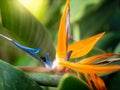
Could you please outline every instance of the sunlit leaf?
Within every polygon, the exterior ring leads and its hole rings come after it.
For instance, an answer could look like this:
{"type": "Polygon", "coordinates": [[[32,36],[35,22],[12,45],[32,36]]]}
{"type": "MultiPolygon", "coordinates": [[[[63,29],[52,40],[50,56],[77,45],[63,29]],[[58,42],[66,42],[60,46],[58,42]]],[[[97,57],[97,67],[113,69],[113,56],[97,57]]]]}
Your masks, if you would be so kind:
{"type": "Polygon", "coordinates": [[[0,0],[1,13],[2,19],[2,23],[3,25],[7,30],[11,36],[15,36],[12,38],[17,40],[15,41],[21,42],[21,44],[22,44],[29,47],[36,48],[43,48],[39,54],[41,56],[46,55],[44,54],[48,53],[52,54],[50,56],[53,60],[55,52],[52,42],[50,35],[47,30],[43,27],[37,19],[26,9],[16,0],[10,0],[12,1],[6,0],[0,0]]]}
{"type": "Polygon", "coordinates": [[[101,5],[102,4],[106,1],[104,0],[84,0],[86,1],[80,0],[71,0],[71,5],[70,3],[71,7],[71,22],[75,22],[79,20],[86,15],[87,15],[92,12],[98,9],[101,5]]]}
{"type": "Polygon", "coordinates": [[[19,2],[21,2],[34,16],[35,14],[35,18],[36,17],[43,23],[45,16],[44,17],[45,13],[46,12],[47,12],[49,1],[50,0],[19,0],[19,2]]]}

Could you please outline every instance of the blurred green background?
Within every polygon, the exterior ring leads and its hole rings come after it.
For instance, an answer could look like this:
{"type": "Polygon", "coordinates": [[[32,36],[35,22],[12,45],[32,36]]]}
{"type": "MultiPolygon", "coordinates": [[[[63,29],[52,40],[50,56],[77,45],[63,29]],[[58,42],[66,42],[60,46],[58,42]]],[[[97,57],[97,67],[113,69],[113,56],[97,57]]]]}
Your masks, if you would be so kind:
{"type": "MultiPolygon", "coordinates": [[[[71,13],[70,11],[71,21],[70,19],[71,25],[71,32],[75,41],[77,41],[91,36],[101,32],[105,31],[106,33],[102,39],[97,43],[96,48],[98,48],[105,52],[110,52],[119,53],[120,55],[120,1],[118,0],[70,0],[70,7],[71,13]]],[[[47,40],[50,36],[52,38],[50,42],[53,44],[53,49],[49,49],[51,48],[48,44],[48,48],[51,53],[52,50],[54,55],[55,53],[54,47],[55,48],[56,47],[57,39],[57,34],[59,26],[59,24],[61,16],[66,0],[19,0],[18,4],[19,3],[21,4],[30,11],[29,12],[37,18],[41,24],[47,31],[50,35],[48,38],[43,36],[40,36],[47,40]]],[[[0,58],[3,60],[5,60],[10,63],[14,65],[26,65],[24,66],[31,65],[33,66],[40,65],[40,64],[41,63],[31,57],[16,47],[8,41],[2,38],[0,38],[0,58]]],[[[0,19],[0,33],[10,36],[14,36],[14,38],[20,43],[24,45],[29,46],[28,44],[25,44],[21,41],[23,40],[16,39],[19,32],[15,35],[11,34],[11,32],[6,32],[8,28],[2,25],[2,16],[0,19]],[[8,33],[10,34],[5,34],[8,33]]],[[[41,44],[43,43],[42,39],[39,44],[37,46],[33,45],[32,46],[33,48],[37,48],[41,44]]],[[[41,49],[43,50],[47,47],[43,45],[42,45],[41,49]]],[[[36,35],[35,34],[30,36],[33,38],[35,38],[36,35]]],[[[50,55],[52,54],[44,50],[44,53],[48,53],[50,55]]],[[[27,30],[26,35],[30,34],[27,30]]],[[[29,43],[33,43],[32,39],[29,43]]],[[[39,56],[43,56],[46,54],[42,54],[39,56]]],[[[36,34],[41,32],[33,31],[37,33],[36,34]]],[[[38,42],[39,41],[39,37],[37,37],[38,42]]],[[[33,26],[29,25],[30,28],[33,28],[31,27],[33,26]]],[[[11,16],[8,16],[8,18],[11,18],[11,16]]],[[[23,31],[26,29],[24,27],[23,31]]],[[[53,59],[54,59],[54,57],[50,57],[53,59]]],[[[24,32],[22,32],[23,33],[24,35],[24,32]]],[[[26,41],[27,43],[27,38],[26,41]]]]}

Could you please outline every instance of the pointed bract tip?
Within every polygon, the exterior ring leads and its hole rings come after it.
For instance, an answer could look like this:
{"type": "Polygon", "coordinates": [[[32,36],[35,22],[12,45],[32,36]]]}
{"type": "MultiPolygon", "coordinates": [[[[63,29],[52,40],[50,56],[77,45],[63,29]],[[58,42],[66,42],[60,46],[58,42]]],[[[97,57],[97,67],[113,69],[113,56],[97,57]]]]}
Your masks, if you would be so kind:
{"type": "Polygon", "coordinates": [[[14,41],[12,39],[2,34],[0,34],[0,36],[10,41],[14,41]]]}
{"type": "Polygon", "coordinates": [[[106,32],[104,32],[97,34],[100,39],[105,33],[106,32]]]}

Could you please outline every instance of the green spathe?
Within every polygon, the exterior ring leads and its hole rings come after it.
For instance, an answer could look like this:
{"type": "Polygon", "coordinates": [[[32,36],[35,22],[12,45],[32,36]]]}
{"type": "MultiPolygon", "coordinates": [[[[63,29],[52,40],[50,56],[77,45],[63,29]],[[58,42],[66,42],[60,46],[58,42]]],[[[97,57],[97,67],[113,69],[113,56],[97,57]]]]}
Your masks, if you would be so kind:
{"type": "Polygon", "coordinates": [[[58,87],[58,90],[90,90],[90,89],[87,84],[83,81],[77,78],[76,77],[69,74],[65,74],[61,79],[58,87]]]}

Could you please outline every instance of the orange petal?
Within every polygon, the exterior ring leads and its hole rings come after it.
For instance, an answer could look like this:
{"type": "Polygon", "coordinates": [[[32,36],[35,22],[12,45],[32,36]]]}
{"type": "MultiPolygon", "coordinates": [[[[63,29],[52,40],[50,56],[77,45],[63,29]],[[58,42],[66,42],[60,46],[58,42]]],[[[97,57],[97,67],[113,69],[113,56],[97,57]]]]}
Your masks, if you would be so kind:
{"type": "Polygon", "coordinates": [[[95,85],[96,89],[99,90],[107,90],[107,89],[103,80],[95,74],[90,74],[92,80],[94,85],[95,85]]]}
{"type": "Polygon", "coordinates": [[[61,58],[65,58],[66,57],[67,47],[67,36],[66,23],[66,18],[68,13],[69,7],[69,0],[67,0],[63,14],[61,19],[59,28],[58,37],[58,41],[56,53],[57,57],[61,58]]]}
{"type": "Polygon", "coordinates": [[[75,63],[66,61],[63,61],[59,62],[59,64],[66,67],[74,70],[78,72],[85,73],[94,73],[99,74],[113,72],[119,70],[120,70],[120,65],[104,66],[92,65],[87,65],[75,63]]]}
{"type": "Polygon", "coordinates": [[[91,82],[89,78],[89,74],[87,74],[85,73],[84,75],[88,84],[91,89],[92,90],[94,90],[91,82]]]}
{"type": "Polygon", "coordinates": [[[71,50],[73,51],[71,55],[71,58],[77,58],[85,55],[90,52],[97,42],[104,34],[105,32],[98,34],[89,38],[76,42],[70,45],[69,44],[68,51],[72,51],[71,50]]]}
{"type": "Polygon", "coordinates": [[[117,55],[112,53],[108,53],[106,54],[102,54],[90,57],[83,59],[77,63],[84,64],[90,64],[100,59],[106,58],[112,56],[117,55]]]}

